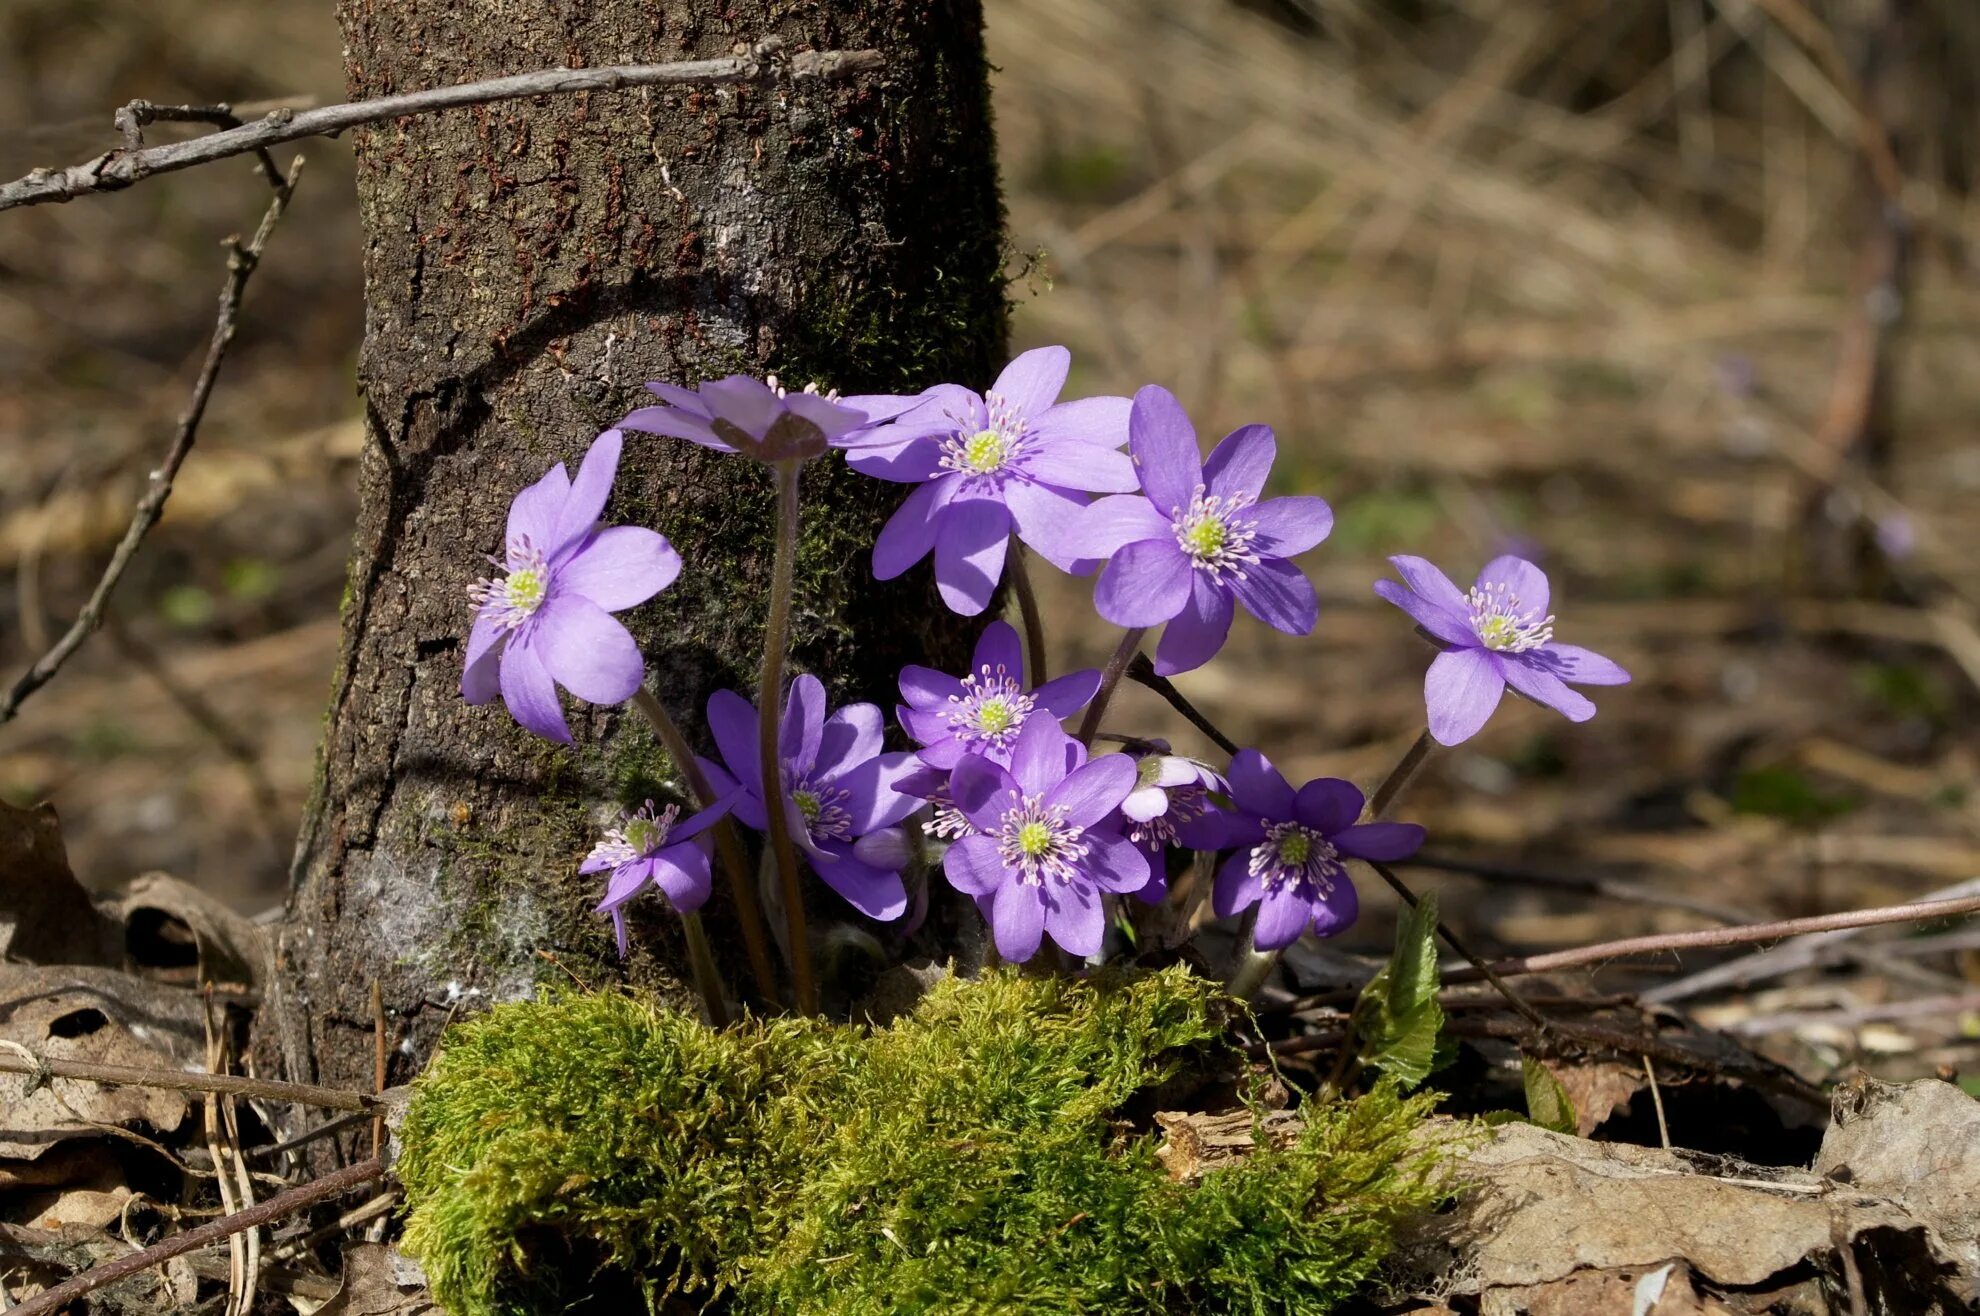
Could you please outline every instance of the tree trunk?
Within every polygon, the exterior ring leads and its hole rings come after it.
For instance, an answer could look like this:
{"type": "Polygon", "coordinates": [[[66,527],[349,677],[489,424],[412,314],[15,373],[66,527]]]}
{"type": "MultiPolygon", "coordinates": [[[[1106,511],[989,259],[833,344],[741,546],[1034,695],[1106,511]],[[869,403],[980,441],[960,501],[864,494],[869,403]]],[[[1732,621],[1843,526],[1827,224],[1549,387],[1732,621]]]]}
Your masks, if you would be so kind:
{"type": "MultiPolygon", "coordinates": [[[[575,747],[534,740],[496,704],[470,709],[458,694],[471,584],[499,548],[510,498],[644,399],[644,380],[691,381],[743,370],[857,391],[910,391],[945,378],[982,384],[1004,355],[1002,240],[978,0],[874,0],[826,5],[779,0],[569,0],[463,5],[437,0],[340,0],[351,96],[368,97],[535,69],[708,58],[775,35],[788,49],[879,49],[885,70],[849,79],[571,95],[415,117],[355,134],[368,306],[359,377],[368,422],[362,501],[317,795],[305,821],[262,1034],[262,1054],[298,1079],[369,1084],[372,1068],[371,981],[381,981],[399,1081],[418,1064],[464,992],[505,999],[567,974],[592,985],[621,975],[678,989],[684,957],[677,924],[638,900],[633,959],[620,967],[580,861],[613,810],[672,792],[670,766],[635,713],[570,705],[575,747]]],[[[669,535],[687,562],[678,584],[625,617],[649,656],[649,684],[698,742],[707,693],[725,685],[748,691],[760,654],[773,493],[762,468],[667,439],[631,436],[606,521],[648,524],[669,535]]],[[[936,601],[925,570],[878,587],[866,570],[873,535],[902,490],[820,461],[805,475],[793,666],[824,677],[836,697],[892,702],[891,677],[904,660],[966,661],[966,632],[936,601]]],[[[747,974],[720,878],[709,927],[733,984],[747,974]]]]}

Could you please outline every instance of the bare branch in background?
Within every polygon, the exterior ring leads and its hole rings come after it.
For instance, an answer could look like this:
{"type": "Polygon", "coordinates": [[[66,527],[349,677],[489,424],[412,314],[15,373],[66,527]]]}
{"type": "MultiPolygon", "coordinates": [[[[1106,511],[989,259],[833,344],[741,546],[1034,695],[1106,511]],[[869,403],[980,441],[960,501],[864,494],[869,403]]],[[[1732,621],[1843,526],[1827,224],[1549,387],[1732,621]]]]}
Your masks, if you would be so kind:
{"type": "MultiPolygon", "coordinates": [[[[355,127],[422,113],[550,94],[616,90],[627,87],[746,82],[772,76],[834,80],[880,69],[885,63],[880,51],[801,51],[783,59],[780,40],[758,42],[747,54],[718,59],[580,69],[558,68],[301,111],[278,109],[251,123],[187,141],[145,148],[113,150],[84,163],[60,170],[38,169],[0,188],[0,208],[71,200],[79,195],[122,189],[145,178],[313,136],[333,136],[355,127]]],[[[202,109],[225,111],[225,107],[170,107],[175,113],[160,113],[166,107],[146,106],[155,118],[192,118],[202,109]]],[[[117,126],[129,138],[140,117],[134,103],[116,116],[117,126]]]]}
{"type": "Polygon", "coordinates": [[[235,332],[236,320],[246,285],[257,266],[265,244],[291,199],[304,160],[298,155],[251,239],[244,247],[237,238],[229,238],[228,275],[219,298],[219,308],[209,347],[190,401],[164,460],[150,474],[148,485],[123,536],[90,597],[64,636],[0,697],[0,724],[12,719],[22,702],[54,676],[101,622],[107,603],[145,536],[160,517],[177,473],[192,447],[215,382],[235,332]]]}

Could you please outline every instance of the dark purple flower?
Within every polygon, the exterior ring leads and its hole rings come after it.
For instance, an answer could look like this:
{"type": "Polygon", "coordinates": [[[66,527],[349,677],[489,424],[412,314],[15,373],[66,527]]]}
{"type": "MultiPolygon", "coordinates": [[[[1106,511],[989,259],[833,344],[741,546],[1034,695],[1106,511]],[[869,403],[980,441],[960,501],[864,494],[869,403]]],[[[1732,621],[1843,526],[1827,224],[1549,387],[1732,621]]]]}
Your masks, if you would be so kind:
{"type": "MultiPolygon", "coordinates": [[[[900,871],[908,863],[908,846],[897,825],[920,805],[919,798],[896,791],[895,784],[919,766],[912,753],[882,753],[883,715],[876,704],[848,704],[827,718],[825,690],[816,677],[806,674],[791,682],[780,725],[779,750],[786,816],[793,841],[806,853],[816,874],[863,914],[881,921],[897,918],[908,906],[900,871]]],[[[736,817],[757,831],[767,831],[768,819],[762,796],[757,709],[733,691],[717,691],[707,703],[709,726],[725,764],[701,761],[718,796],[730,800],[736,817]]]]}
{"type": "Polygon", "coordinates": [[[875,544],[872,569],[879,580],[896,578],[933,550],[937,585],[947,606],[965,616],[982,612],[1001,577],[1011,530],[1053,564],[1069,569],[1077,559],[1061,545],[1063,533],[1086,502],[1086,492],[1125,491],[1137,487],[1130,459],[1117,450],[1127,437],[1127,399],[1105,396],[1057,404],[1071,358],[1064,346],[1026,351],[1008,364],[985,396],[952,384],[929,389],[914,408],[851,436],[846,444],[850,466],[879,478],[918,485],[883,528],[875,544]]]}
{"type": "Polygon", "coordinates": [[[1125,754],[1110,754],[1087,762],[1085,749],[1048,714],[1039,713],[1024,723],[1007,768],[979,755],[964,756],[951,774],[950,787],[956,805],[975,830],[952,843],[943,859],[946,875],[958,890],[988,902],[996,947],[1005,959],[1022,962],[1033,956],[1047,932],[1060,947],[1082,957],[1099,953],[1107,923],[1101,893],[1126,893],[1143,887],[1148,879],[1148,860],[1107,821],[1135,785],[1135,766],[1125,754]]]}
{"type": "Polygon", "coordinates": [[[619,825],[609,829],[580,867],[579,873],[610,872],[606,894],[596,911],[612,915],[619,954],[624,958],[628,948],[623,906],[649,883],[660,889],[676,912],[685,914],[699,909],[708,900],[712,886],[709,841],[704,831],[728,811],[723,805],[708,809],[677,825],[679,809],[671,805],[659,811],[649,799],[640,810],[624,815],[619,825]]]}
{"type": "Polygon", "coordinates": [[[1374,592],[1410,615],[1425,634],[1444,649],[1430,664],[1424,685],[1431,736],[1446,747],[1462,743],[1481,729],[1497,706],[1506,687],[1579,723],[1595,716],[1595,705],[1566,684],[1613,685],[1628,683],[1630,675],[1613,661],[1578,646],[1554,643],[1548,577],[1539,567],[1519,557],[1499,556],[1485,566],[1467,595],[1437,568],[1422,557],[1398,556],[1390,558],[1405,582],[1377,581],[1374,592]]]}
{"type": "Polygon", "coordinates": [[[1246,748],[1233,757],[1228,774],[1234,811],[1222,817],[1223,845],[1239,847],[1218,870],[1212,904],[1217,915],[1228,916],[1258,904],[1253,943],[1266,951],[1288,945],[1309,929],[1321,937],[1338,933],[1354,923],[1359,902],[1343,861],[1348,858],[1382,861],[1405,859],[1419,848],[1425,835],[1420,825],[1397,823],[1355,823],[1365,805],[1362,792],[1348,782],[1330,778],[1312,780],[1296,791],[1260,752],[1246,748]]]}
{"type": "Polygon", "coordinates": [[[831,446],[841,446],[863,429],[920,403],[919,397],[876,396],[841,399],[836,393],[820,394],[814,385],[799,393],[784,389],[773,375],[762,381],[746,375],[732,375],[691,389],[656,381],[645,386],[669,405],[635,409],[621,423],[621,428],[679,438],[725,453],[739,452],[764,463],[807,460],[824,454],[831,446]]]}
{"type": "Polygon", "coordinates": [[[555,690],[559,684],[589,703],[612,705],[629,699],[644,677],[644,664],[632,635],[608,614],[636,606],[672,584],[681,570],[681,558],[661,534],[637,526],[597,527],[613,482],[621,450],[621,432],[609,429],[594,441],[573,481],[561,463],[514,499],[508,516],[505,558],[489,560],[504,571],[499,579],[480,579],[468,592],[477,609],[465,655],[461,692],[470,704],[480,705],[500,694],[519,723],[540,736],[567,744],[572,738],[555,690]]]}
{"type": "Polygon", "coordinates": [[[1120,806],[1120,821],[1126,838],[1148,856],[1151,871],[1148,883],[1133,894],[1149,904],[1161,903],[1169,892],[1166,852],[1169,847],[1215,850],[1223,847],[1220,817],[1213,810],[1212,794],[1227,795],[1230,787],[1223,777],[1201,762],[1168,753],[1166,742],[1155,741],[1153,751],[1138,757],[1136,785],[1120,806]]]}
{"type": "Polygon", "coordinates": [[[1169,676],[1201,666],[1223,646],[1233,615],[1233,599],[1275,629],[1300,636],[1311,632],[1317,617],[1317,596],[1304,575],[1286,559],[1318,544],[1333,528],[1331,508],[1319,497],[1301,496],[1258,501],[1277,450],[1272,430],[1262,425],[1246,425],[1222,439],[1207,461],[1200,460],[1195,432],[1179,403],[1167,390],[1151,385],[1136,393],[1130,418],[1130,442],[1143,492],[1101,498],[1088,507],[1064,543],[1076,557],[1108,560],[1094,595],[1097,611],[1110,622],[1133,629],[1168,623],[1156,651],[1156,672],[1169,676]]]}
{"type": "Polygon", "coordinates": [[[913,664],[900,671],[899,687],[907,705],[896,708],[898,721],[921,746],[921,762],[938,769],[949,769],[966,754],[979,754],[1006,765],[1020,729],[1037,708],[1063,720],[1085,706],[1097,690],[1101,674],[1092,668],[1056,678],[1032,691],[1023,684],[1023,651],[1016,629],[998,619],[984,630],[975,647],[970,671],[961,679],[913,664]]]}

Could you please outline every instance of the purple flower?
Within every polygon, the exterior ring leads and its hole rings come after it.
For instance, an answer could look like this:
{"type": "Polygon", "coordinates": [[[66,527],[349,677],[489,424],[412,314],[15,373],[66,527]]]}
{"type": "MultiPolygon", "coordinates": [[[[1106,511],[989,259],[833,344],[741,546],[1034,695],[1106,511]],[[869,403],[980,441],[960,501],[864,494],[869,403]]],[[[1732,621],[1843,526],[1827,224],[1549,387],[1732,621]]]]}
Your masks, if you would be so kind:
{"type": "Polygon", "coordinates": [[[661,534],[635,526],[600,528],[596,525],[613,483],[621,449],[621,432],[609,429],[594,441],[573,481],[561,463],[514,499],[508,516],[505,559],[489,559],[504,572],[499,579],[481,579],[468,591],[477,611],[468,641],[461,687],[466,701],[477,706],[500,694],[519,724],[547,739],[568,744],[572,738],[555,690],[559,684],[587,702],[610,705],[628,700],[644,678],[644,663],[631,634],[608,614],[636,606],[672,584],[681,570],[681,558],[661,534]]]}
{"type": "MultiPolygon", "coordinates": [[[[826,717],[824,688],[815,676],[801,675],[789,687],[779,733],[779,754],[786,816],[793,841],[806,853],[816,874],[863,914],[881,921],[897,918],[908,906],[901,872],[909,860],[908,843],[897,825],[920,805],[918,797],[898,793],[894,784],[919,766],[912,753],[881,753],[884,717],[876,704],[852,704],[826,717]]],[[[758,711],[733,691],[717,691],[709,700],[707,711],[711,731],[726,765],[701,760],[718,796],[731,800],[735,815],[758,832],[768,830],[758,746],[758,711]]]]}
{"type": "Polygon", "coordinates": [[[1446,747],[1462,743],[1480,730],[1497,706],[1506,687],[1579,723],[1595,716],[1595,705],[1565,684],[1612,685],[1628,683],[1630,675],[1613,661],[1578,646],[1554,643],[1548,578],[1540,568],[1519,557],[1501,556],[1488,563],[1467,595],[1429,561],[1408,555],[1390,558],[1405,582],[1377,581],[1374,592],[1411,615],[1425,634],[1444,649],[1430,664],[1424,685],[1431,736],[1446,747]]]}
{"type": "Polygon", "coordinates": [[[1024,686],[1022,649],[1016,629],[998,619],[985,628],[975,648],[969,673],[960,679],[925,667],[911,665],[900,671],[899,686],[907,705],[896,708],[898,721],[923,748],[918,755],[923,763],[938,769],[952,768],[965,754],[979,754],[1006,765],[1021,727],[1037,708],[1063,720],[1085,706],[1097,690],[1101,673],[1091,669],[1063,675],[1031,691],[1024,686]]]}
{"type": "Polygon", "coordinates": [[[1084,747],[1042,712],[1024,723],[1007,768],[979,755],[964,756],[950,776],[953,800],[975,830],[955,841],[944,856],[945,873],[957,889],[988,903],[997,950],[1009,961],[1025,961],[1037,951],[1044,933],[1073,954],[1090,957],[1101,949],[1106,919],[1101,893],[1138,891],[1148,880],[1147,858],[1106,821],[1136,784],[1135,764],[1124,754],[1108,754],[1088,763],[1084,747]]]}
{"type": "Polygon", "coordinates": [[[814,385],[801,392],[787,391],[773,375],[762,381],[746,375],[732,375],[692,390],[664,382],[650,382],[646,387],[670,405],[639,408],[625,416],[621,428],[680,438],[724,453],[742,453],[764,463],[807,460],[824,454],[829,447],[842,445],[864,427],[876,424],[920,403],[920,397],[875,396],[840,399],[836,393],[820,394],[814,385]]]}
{"type": "Polygon", "coordinates": [[[1408,857],[1421,846],[1425,830],[1411,823],[1355,823],[1365,805],[1362,792],[1346,781],[1326,777],[1308,782],[1296,792],[1260,752],[1246,748],[1234,756],[1228,772],[1234,811],[1222,816],[1223,845],[1240,847],[1219,869],[1213,893],[1213,910],[1224,917],[1258,904],[1253,943],[1266,951],[1288,945],[1309,929],[1321,936],[1336,934],[1354,923],[1359,902],[1342,860],[1349,857],[1388,862],[1408,857]]]}
{"type": "Polygon", "coordinates": [[[1133,894],[1151,905],[1165,900],[1168,890],[1166,851],[1171,846],[1212,851],[1223,847],[1221,816],[1213,811],[1211,794],[1227,795],[1230,787],[1223,777],[1201,762],[1167,753],[1166,742],[1154,741],[1155,750],[1138,757],[1136,784],[1118,810],[1125,837],[1148,856],[1151,874],[1148,883],[1133,894]]]}
{"type": "Polygon", "coordinates": [[[1269,626],[1294,635],[1310,634],[1318,615],[1316,594],[1302,572],[1285,559],[1318,545],[1333,528],[1331,508],[1317,496],[1282,497],[1258,503],[1277,449],[1270,428],[1246,425],[1221,440],[1206,463],[1199,458],[1195,432],[1177,400],[1167,390],[1151,385],[1136,393],[1129,422],[1131,448],[1140,473],[1142,492],[1101,498],[1086,509],[1065,542],[1078,557],[1109,559],[1096,588],[1095,607],[1108,622],[1134,629],[1168,623],[1157,649],[1155,670],[1165,676],[1192,670],[1212,658],[1226,640],[1236,601],[1269,626]]]}
{"type": "Polygon", "coordinates": [[[656,813],[654,802],[648,799],[640,810],[624,815],[619,825],[608,830],[581,866],[579,873],[610,872],[606,894],[596,911],[612,915],[619,954],[624,959],[628,948],[623,906],[648,883],[658,886],[674,909],[683,914],[697,910],[708,900],[712,887],[709,842],[704,830],[728,811],[724,805],[706,810],[676,826],[679,809],[671,805],[656,813]]]}
{"type": "Polygon", "coordinates": [[[1070,353],[1057,346],[1026,351],[1007,365],[986,396],[952,384],[929,389],[914,408],[848,439],[848,464],[878,478],[919,485],[883,528],[875,544],[872,569],[879,580],[896,578],[933,550],[937,585],[946,605],[963,616],[982,613],[1001,577],[1011,530],[1053,564],[1069,569],[1077,559],[1062,547],[1063,533],[1086,502],[1084,493],[1132,490],[1136,486],[1132,463],[1118,448],[1127,439],[1127,399],[1103,396],[1054,405],[1067,377],[1070,353]]]}

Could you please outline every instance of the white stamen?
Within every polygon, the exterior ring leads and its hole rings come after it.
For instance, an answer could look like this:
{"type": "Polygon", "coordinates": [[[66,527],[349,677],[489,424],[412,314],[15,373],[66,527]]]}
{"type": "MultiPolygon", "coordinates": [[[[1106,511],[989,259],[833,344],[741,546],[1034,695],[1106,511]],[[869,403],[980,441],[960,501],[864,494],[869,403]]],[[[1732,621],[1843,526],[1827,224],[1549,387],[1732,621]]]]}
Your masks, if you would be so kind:
{"type": "Polygon", "coordinates": [[[468,596],[477,609],[503,630],[513,630],[522,626],[546,602],[551,581],[545,557],[525,534],[510,542],[506,561],[490,557],[489,562],[506,573],[500,578],[481,577],[468,588],[468,596]]]}
{"type": "Polygon", "coordinates": [[[1248,862],[1248,872],[1259,878],[1269,892],[1288,882],[1312,885],[1320,895],[1332,894],[1337,880],[1346,876],[1336,847],[1319,832],[1293,822],[1279,822],[1269,826],[1262,841],[1253,847],[1248,862]]]}
{"type": "Polygon", "coordinates": [[[1007,868],[1016,868],[1023,883],[1038,886],[1048,878],[1069,884],[1077,873],[1077,865],[1089,852],[1082,840],[1084,828],[1066,823],[1067,805],[1045,806],[1042,795],[1024,796],[1013,790],[1010,794],[1012,802],[1003,815],[996,836],[1000,857],[1007,868]]]}
{"type": "Polygon", "coordinates": [[[964,694],[950,696],[947,723],[952,735],[972,747],[988,745],[1000,752],[1010,749],[1024,721],[1034,710],[1034,700],[1002,664],[993,668],[987,665],[963,678],[964,694]]]}
{"type": "Polygon", "coordinates": [[[1178,510],[1172,518],[1172,529],[1178,544],[1195,568],[1206,572],[1219,582],[1226,573],[1239,580],[1246,579],[1245,567],[1258,565],[1261,556],[1252,548],[1257,534],[1256,519],[1241,514],[1254,501],[1251,495],[1241,492],[1228,495],[1208,495],[1205,485],[1197,485],[1188,508],[1178,510]]]}
{"type": "Polygon", "coordinates": [[[1003,472],[1016,461],[1029,435],[1024,416],[1007,400],[993,392],[986,395],[987,426],[975,429],[972,418],[946,413],[957,427],[953,435],[942,442],[939,466],[971,478],[995,476],[1003,472]]]}
{"type": "Polygon", "coordinates": [[[1468,593],[1471,626],[1485,647],[1500,652],[1523,653],[1550,643],[1553,637],[1554,615],[1538,616],[1539,609],[1523,609],[1519,599],[1505,583],[1487,582],[1482,587],[1474,586],[1468,593]]]}

